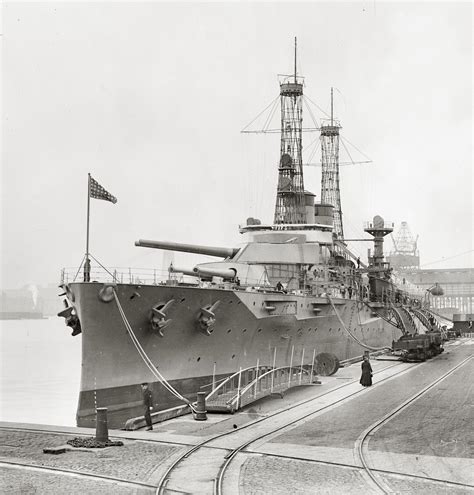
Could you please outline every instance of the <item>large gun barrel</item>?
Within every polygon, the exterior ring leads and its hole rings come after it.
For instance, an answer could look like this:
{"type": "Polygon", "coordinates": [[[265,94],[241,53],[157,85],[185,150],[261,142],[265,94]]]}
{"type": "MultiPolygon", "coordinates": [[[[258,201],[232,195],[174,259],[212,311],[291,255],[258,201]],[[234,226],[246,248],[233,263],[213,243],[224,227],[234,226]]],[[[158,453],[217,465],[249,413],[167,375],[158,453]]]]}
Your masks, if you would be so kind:
{"type": "Polygon", "coordinates": [[[135,242],[135,246],[144,247],[167,250],[185,252],[205,255],[226,258],[231,258],[238,252],[239,248],[233,248],[217,247],[177,243],[160,241],[146,240],[141,239],[135,242]]]}
{"type": "Polygon", "coordinates": [[[175,267],[172,264],[169,269],[171,272],[178,273],[182,273],[185,275],[189,275],[202,278],[209,279],[213,277],[220,277],[227,280],[233,280],[236,276],[237,270],[233,268],[224,268],[220,269],[216,268],[197,266],[192,269],[181,268],[175,267]]]}

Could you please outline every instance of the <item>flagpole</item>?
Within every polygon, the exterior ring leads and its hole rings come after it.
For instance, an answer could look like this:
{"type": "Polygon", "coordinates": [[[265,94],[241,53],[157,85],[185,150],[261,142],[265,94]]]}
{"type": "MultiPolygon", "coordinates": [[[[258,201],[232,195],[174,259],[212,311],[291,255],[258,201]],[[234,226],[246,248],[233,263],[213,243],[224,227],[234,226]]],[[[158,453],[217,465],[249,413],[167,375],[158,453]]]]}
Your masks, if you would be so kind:
{"type": "Polygon", "coordinates": [[[86,243],[86,251],[84,269],[84,282],[90,282],[90,270],[89,247],[89,231],[90,209],[90,194],[91,176],[89,172],[88,174],[87,200],[87,220],[86,243]]]}

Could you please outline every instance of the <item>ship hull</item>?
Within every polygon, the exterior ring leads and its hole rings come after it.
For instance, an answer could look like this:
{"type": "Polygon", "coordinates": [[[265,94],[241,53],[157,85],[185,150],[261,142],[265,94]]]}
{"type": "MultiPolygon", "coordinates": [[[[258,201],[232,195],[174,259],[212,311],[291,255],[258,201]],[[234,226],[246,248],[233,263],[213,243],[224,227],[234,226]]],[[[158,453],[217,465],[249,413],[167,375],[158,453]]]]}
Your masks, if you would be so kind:
{"type": "MultiPolygon", "coordinates": [[[[118,284],[115,289],[126,319],[146,354],[164,377],[180,394],[194,401],[199,390],[209,391],[212,381],[258,363],[263,366],[288,366],[293,359],[293,365],[311,363],[314,354],[328,352],[343,360],[360,357],[366,349],[352,338],[339,322],[338,315],[356,339],[371,347],[390,346],[400,335],[400,331],[373,313],[366,305],[351,299],[333,298],[338,316],[327,299],[303,295],[182,286],[118,284]],[[152,329],[149,318],[152,306],[170,302],[165,316],[172,321],[163,329],[163,336],[152,329]],[[203,309],[216,304],[214,327],[210,335],[203,332],[198,321],[203,309]]],[[[140,383],[150,382],[156,411],[183,404],[165,389],[148,368],[135,347],[115,299],[105,303],[99,296],[103,283],[73,283],[68,287],[82,327],[82,363],[81,386],[77,414],[77,426],[95,426],[95,408],[107,407],[110,428],[123,428],[127,420],[143,414],[140,383]]]]}

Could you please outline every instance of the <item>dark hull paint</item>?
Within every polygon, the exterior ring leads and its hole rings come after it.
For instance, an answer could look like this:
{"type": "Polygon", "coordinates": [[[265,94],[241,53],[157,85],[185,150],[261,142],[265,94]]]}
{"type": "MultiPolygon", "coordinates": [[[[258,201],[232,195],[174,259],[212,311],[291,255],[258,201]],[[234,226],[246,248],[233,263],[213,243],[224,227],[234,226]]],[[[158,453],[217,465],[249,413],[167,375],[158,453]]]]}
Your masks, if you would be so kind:
{"type": "MultiPolygon", "coordinates": [[[[182,394],[193,400],[201,386],[211,384],[214,370],[217,376],[224,376],[256,364],[271,366],[276,348],[276,366],[288,365],[294,348],[293,364],[299,364],[303,355],[305,364],[311,363],[313,351],[334,353],[341,361],[360,356],[365,349],[351,339],[342,327],[327,299],[306,296],[250,292],[208,288],[161,286],[143,286],[119,284],[116,289],[125,314],[137,338],[152,361],[169,382],[182,394]],[[148,319],[151,307],[171,300],[175,300],[167,315],[173,322],[165,328],[163,337],[152,331],[148,319]],[[212,335],[206,335],[199,330],[197,319],[201,307],[215,303],[218,299],[220,303],[216,311],[216,322],[212,335]],[[275,315],[264,309],[270,305],[268,301],[282,314],[275,315]]],[[[81,387],[76,423],[80,426],[95,426],[95,407],[107,407],[109,412],[109,427],[122,428],[126,420],[142,414],[140,383],[150,382],[158,411],[181,403],[166,391],[144,364],[132,342],[114,300],[104,304],[98,296],[102,283],[73,283],[70,287],[82,326],[82,364],[81,387]]],[[[400,335],[399,331],[379,317],[374,317],[370,309],[351,299],[335,299],[337,310],[346,325],[361,342],[374,347],[390,346],[400,335]]]]}

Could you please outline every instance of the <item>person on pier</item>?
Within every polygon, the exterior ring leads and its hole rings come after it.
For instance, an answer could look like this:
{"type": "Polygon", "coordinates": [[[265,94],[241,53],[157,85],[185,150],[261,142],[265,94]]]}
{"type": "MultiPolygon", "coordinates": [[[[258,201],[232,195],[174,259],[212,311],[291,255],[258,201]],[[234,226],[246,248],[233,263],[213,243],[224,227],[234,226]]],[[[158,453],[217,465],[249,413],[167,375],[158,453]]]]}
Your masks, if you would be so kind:
{"type": "Polygon", "coordinates": [[[369,357],[366,353],[366,355],[364,355],[363,360],[361,365],[362,373],[360,380],[360,384],[364,386],[364,387],[368,387],[372,385],[372,369],[369,361],[369,357]]]}
{"type": "Polygon", "coordinates": [[[148,387],[148,383],[142,383],[141,386],[143,395],[144,411],[144,415],[147,426],[147,430],[153,430],[152,421],[150,412],[153,408],[153,403],[152,394],[148,387]]]}

